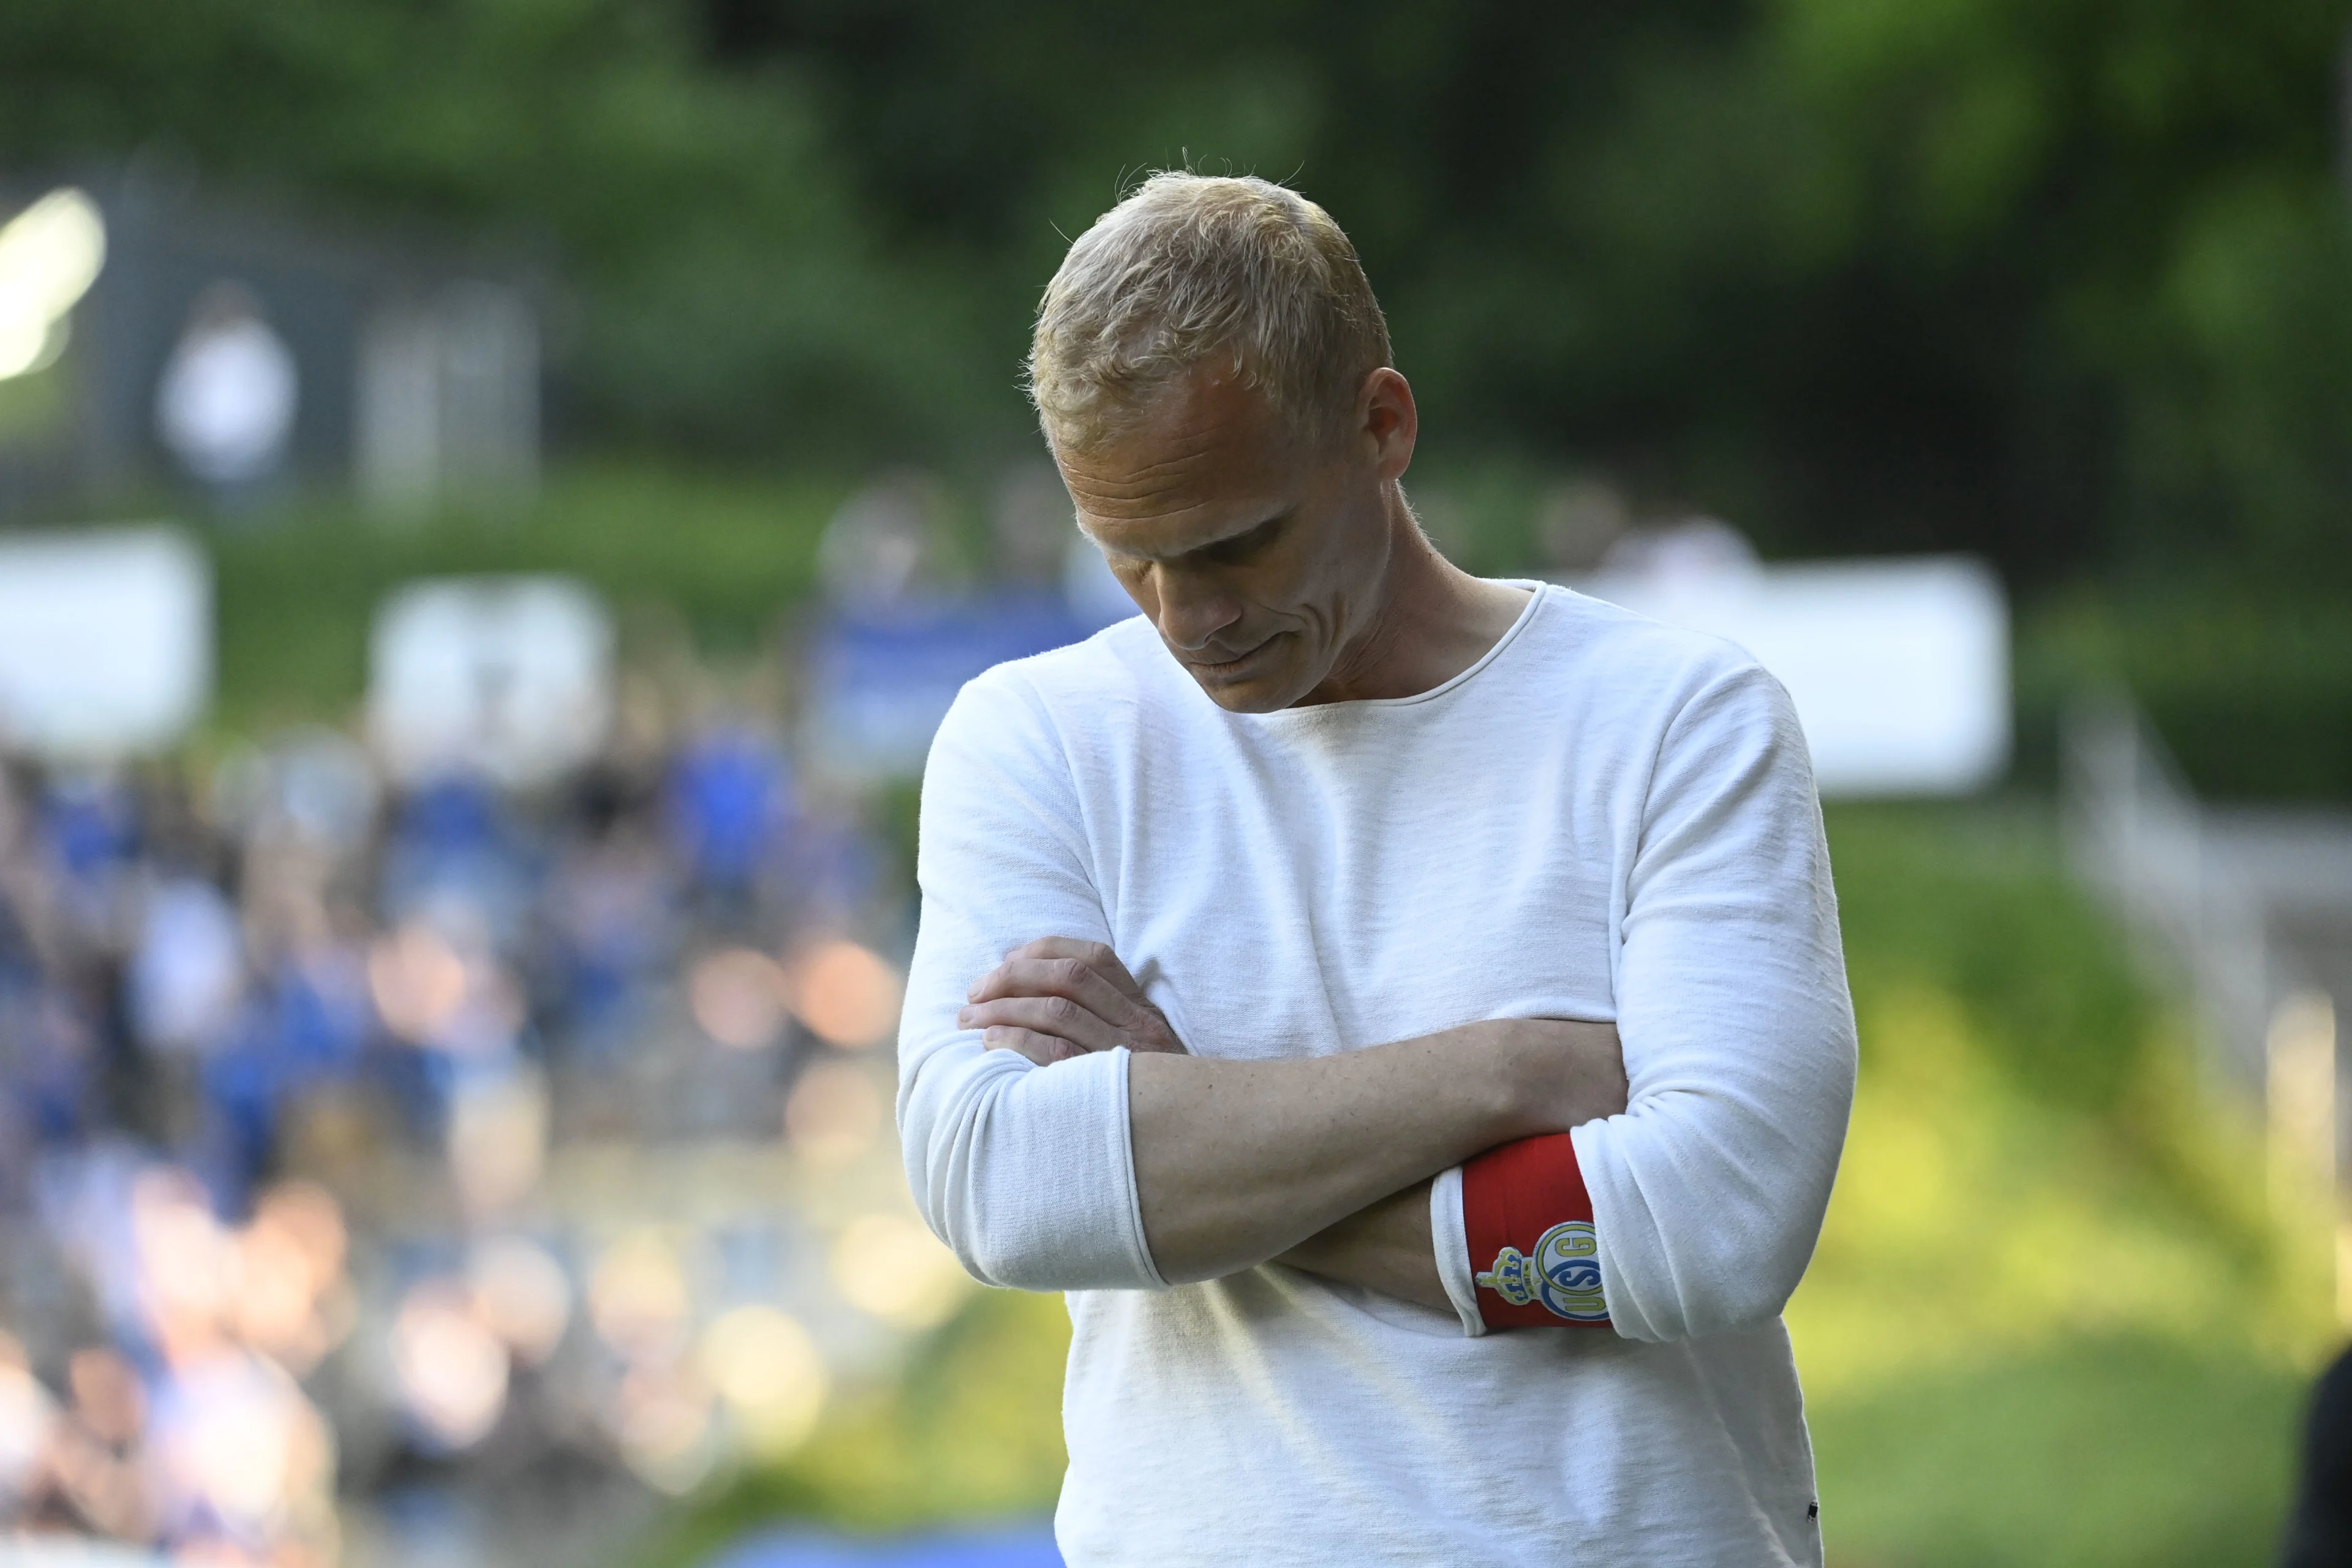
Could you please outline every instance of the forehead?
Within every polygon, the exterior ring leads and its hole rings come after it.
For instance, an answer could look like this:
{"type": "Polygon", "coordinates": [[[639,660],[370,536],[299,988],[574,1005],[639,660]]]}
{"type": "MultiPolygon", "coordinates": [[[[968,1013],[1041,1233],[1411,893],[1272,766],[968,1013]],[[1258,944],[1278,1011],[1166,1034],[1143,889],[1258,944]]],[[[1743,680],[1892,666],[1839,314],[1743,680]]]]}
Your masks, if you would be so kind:
{"type": "Polygon", "coordinates": [[[1083,530],[1107,548],[1123,553],[1163,555],[1192,550],[1263,522],[1292,503],[1303,469],[1285,423],[1261,393],[1227,370],[1201,367],[1172,383],[1153,399],[1118,437],[1084,453],[1057,455],[1083,530]]]}

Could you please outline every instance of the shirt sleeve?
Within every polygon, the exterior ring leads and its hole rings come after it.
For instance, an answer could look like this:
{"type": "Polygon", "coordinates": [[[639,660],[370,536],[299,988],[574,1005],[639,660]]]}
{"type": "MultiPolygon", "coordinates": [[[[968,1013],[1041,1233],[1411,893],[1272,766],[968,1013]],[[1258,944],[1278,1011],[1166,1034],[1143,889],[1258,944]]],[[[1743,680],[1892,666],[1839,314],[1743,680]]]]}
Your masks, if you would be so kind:
{"type": "Polygon", "coordinates": [[[1476,1284],[1469,1258],[1463,1194],[1463,1170],[1458,1164],[1441,1173],[1431,1182],[1431,1226],[1438,1274],[1449,1300],[1464,1326],[1465,1336],[1479,1337],[1487,1331],[1476,1298],[1476,1284]]]}
{"type": "Polygon", "coordinates": [[[1031,1290],[1164,1286],[1145,1244],[1131,1165],[1126,1050],[1094,1054],[1041,1068],[1012,1051],[984,1051],[979,1032],[956,1026],[971,984],[1019,944],[1054,935],[1108,942],[1111,937],[1091,878],[1066,755],[1040,703],[1017,679],[997,670],[968,685],[943,722],[929,753],[921,792],[918,868],[922,908],[900,1027],[898,1118],[909,1187],[924,1220],[978,1279],[1031,1290]]]}
{"type": "Polygon", "coordinates": [[[1607,1300],[1619,1333],[1660,1342],[1759,1323],[1778,1315],[1810,1262],[1832,1184],[1852,1101],[1856,1048],[1827,850],[1806,744],[1785,691],[1762,669],[1748,664],[1706,682],[1668,725],[1648,794],[1628,887],[1616,980],[1618,1019],[1629,1082],[1628,1110],[1574,1130],[1574,1147],[1593,1203],[1607,1300]]]}

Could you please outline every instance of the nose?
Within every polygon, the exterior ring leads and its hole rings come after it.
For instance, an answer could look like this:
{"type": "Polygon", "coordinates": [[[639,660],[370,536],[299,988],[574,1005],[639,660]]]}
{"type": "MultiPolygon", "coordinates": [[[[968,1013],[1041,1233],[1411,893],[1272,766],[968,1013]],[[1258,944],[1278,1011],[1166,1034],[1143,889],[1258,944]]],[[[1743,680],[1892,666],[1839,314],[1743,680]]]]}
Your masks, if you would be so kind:
{"type": "Polygon", "coordinates": [[[1198,652],[1242,617],[1242,606],[1235,597],[1202,574],[1162,563],[1153,566],[1151,585],[1156,602],[1152,617],[1164,640],[1185,652],[1198,652]]]}

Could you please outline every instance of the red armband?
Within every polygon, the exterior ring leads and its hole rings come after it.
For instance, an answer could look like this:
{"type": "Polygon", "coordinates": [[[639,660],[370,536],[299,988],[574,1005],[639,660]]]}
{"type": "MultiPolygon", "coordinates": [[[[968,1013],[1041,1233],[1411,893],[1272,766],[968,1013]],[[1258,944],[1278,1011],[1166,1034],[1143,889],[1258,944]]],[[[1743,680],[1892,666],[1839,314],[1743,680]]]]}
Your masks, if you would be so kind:
{"type": "Polygon", "coordinates": [[[1608,1321],[1591,1205],[1570,1134],[1528,1138],[1490,1150],[1461,1167],[1465,1230],[1481,1319],[1488,1328],[1606,1324],[1608,1321]]]}

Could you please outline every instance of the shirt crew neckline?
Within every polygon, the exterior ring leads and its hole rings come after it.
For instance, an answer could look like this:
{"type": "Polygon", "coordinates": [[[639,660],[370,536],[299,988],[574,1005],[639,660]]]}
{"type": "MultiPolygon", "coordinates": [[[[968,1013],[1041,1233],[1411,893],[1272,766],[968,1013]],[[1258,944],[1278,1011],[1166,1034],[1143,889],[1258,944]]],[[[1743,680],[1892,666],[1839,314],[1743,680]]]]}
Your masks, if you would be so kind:
{"type": "Polygon", "coordinates": [[[1503,578],[1491,580],[1530,590],[1529,600],[1512,624],[1482,656],[1454,676],[1424,691],[1398,697],[1352,700],[1291,707],[1265,713],[1234,714],[1230,717],[1262,722],[1312,723],[1320,716],[1370,710],[1394,710],[1439,700],[1462,688],[1497,661],[1528,626],[1554,591],[1554,585],[1539,580],[1503,578]]]}

